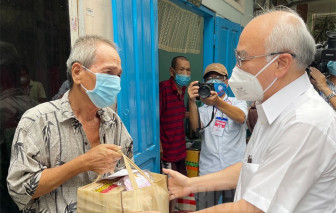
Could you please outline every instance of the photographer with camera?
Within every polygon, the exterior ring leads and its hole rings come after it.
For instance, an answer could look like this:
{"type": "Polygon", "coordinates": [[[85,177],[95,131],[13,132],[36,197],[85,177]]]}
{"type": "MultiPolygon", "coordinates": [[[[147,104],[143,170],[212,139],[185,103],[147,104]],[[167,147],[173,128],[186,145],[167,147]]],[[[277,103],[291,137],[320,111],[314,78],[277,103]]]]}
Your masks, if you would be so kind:
{"type": "Polygon", "coordinates": [[[314,87],[328,104],[336,111],[336,98],[334,98],[336,95],[336,32],[327,31],[326,33],[328,40],[324,43],[315,45],[316,51],[314,56],[314,60],[310,66],[306,70],[310,78],[310,82],[312,83],[314,87]]]}
{"type": "Polygon", "coordinates": [[[311,78],[311,82],[318,90],[320,94],[324,99],[326,101],[332,106],[335,111],[336,109],[336,61],[329,61],[327,65],[328,70],[330,75],[327,76],[322,73],[317,69],[314,67],[310,67],[311,73],[310,71],[311,78]]]}
{"type": "MultiPolygon", "coordinates": [[[[214,63],[207,66],[203,74],[204,84],[197,81],[192,82],[188,88],[189,100],[190,124],[193,130],[202,134],[202,142],[199,166],[200,175],[205,175],[210,173],[217,172],[242,160],[246,145],[246,132],[244,123],[247,116],[247,105],[246,101],[240,101],[233,97],[228,97],[226,90],[228,83],[228,74],[226,68],[221,63],[214,63]],[[198,109],[196,105],[196,100],[199,96],[204,105],[198,109]]],[[[225,191],[219,191],[203,192],[195,194],[197,209],[199,210],[213,206],[218,204],[219,199],[222,194],[222,202],[232,202],[234,198],[235,190],[229,190],[225,191]]]]}

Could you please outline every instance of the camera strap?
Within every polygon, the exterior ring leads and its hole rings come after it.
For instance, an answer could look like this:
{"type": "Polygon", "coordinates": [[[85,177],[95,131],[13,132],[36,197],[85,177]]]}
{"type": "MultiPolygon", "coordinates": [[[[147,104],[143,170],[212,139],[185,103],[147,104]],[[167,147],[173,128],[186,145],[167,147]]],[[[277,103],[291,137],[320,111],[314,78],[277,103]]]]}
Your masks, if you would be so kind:
{"type": "Polygon", "coordinates": [[[201,127],[200,116],[198,107],[197,106],[198,118],[198,128],[196,129],[196,133],[198,133],[202,131],[207,127],[208,127],[214,118],[215,115],[214,110],[215,106],[213,106],[211,119],[207,125],[202,128],[201,127]]]}

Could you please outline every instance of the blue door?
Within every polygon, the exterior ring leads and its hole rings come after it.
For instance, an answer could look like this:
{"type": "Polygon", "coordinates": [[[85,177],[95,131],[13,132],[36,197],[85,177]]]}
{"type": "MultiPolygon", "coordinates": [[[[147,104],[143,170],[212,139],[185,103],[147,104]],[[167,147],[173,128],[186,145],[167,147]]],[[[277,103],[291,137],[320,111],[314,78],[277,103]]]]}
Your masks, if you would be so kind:
{"type": "MultiPolygon", "coordinates": [[[[223,18],[219,17],[216,17],[215,26],[215,41],[214,58],[214,62],[216,62],[224,64],[228,71],[229,76],[231,76],[232,70],[236,64],[236,60],[234,54],[234,50],[237,46],[240,34],[241,34],[242,28],[240,25],[223,18]]],[[[231,90],[229,88],[228,93],[229,96],[233,96],[233,94],[231,90]]]]}
{"type": "Polygon", "coordinates": [[[158,42],[157,35],[158,27],[157,0],[112,0],[113,27],[114,31],[114,41],[119,48],[119,52],[122,62],[123,73],[121,79],[121,85],[122,89],[118,97],[118,113],[133,138],[134,144],[134,158],[137,165],[144,169],[148,169],[154,172],[159,172],[160,167],[159,140],[159,93],[158,85],[159,81],[158,76],[158,42]]]}

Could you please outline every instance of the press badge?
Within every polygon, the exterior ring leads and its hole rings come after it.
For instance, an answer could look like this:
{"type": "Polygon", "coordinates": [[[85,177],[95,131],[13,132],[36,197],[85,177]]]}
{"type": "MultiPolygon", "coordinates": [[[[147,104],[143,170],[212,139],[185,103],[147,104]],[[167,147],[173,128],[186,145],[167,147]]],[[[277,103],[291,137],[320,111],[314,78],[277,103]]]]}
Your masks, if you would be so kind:
{"type": "Polygon", "coordinates": [[[213,135],[222,136],[224,131],[224,129],[227,123],[228,119],[226,118],[220,117],[216,117],[215,123],[212,133],[213,135]]]}

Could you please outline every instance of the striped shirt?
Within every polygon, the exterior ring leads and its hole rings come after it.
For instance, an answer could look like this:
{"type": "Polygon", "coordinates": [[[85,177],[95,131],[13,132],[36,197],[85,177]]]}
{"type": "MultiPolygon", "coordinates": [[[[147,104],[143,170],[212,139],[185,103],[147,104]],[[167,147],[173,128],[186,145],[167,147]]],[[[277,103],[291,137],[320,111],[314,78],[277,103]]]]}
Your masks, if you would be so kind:
{"type": "Polygon", "coordinates": [[[160,138],[162,146],[163,151],[163,155],[162,160],[169,162],[176,162],[181,160],[186,157],[186,147],[184,125],[184,120],[186,109],[184,105],[184,96],[186,87],[182,87],[182,95],[179,94],[172,78],[168,80],[160,82],[159,86],[160,94],[160,138]]]}
{"type": "MultiPolygon", "coordinates": [[[[65,213],[76,212],[77,204],[77,191],[78,187],[88,184],[94,181],[97,176],[96,172],[90,171],[81,173],[65,182],[60,186],[54,190],[36,199],[31,199],[40,181],[42,170],[49,168],[53,168],[62,165],[87,152],[91,149],[90,144],[81,123],[76,117],[70,105],[67,91],[62,98],[57,100],[41,104],[27,111],[22,117],[19,123],[14,136],[11,156],[11,160],[7,179],[9,192],[15,202],[23,212],[42,212],[65,213]]],[[[111,108],[104,108],[97,111],[100,118],[100,125],[99,129],[100,143],[115,144],[122,147],[122,150],[131,160],[133,156],[132,151],[133,142],[126,128],[116,113],[111,108]]],[[[118,161],[117,170],[124,167],[123,161],[118,161]]]]}

